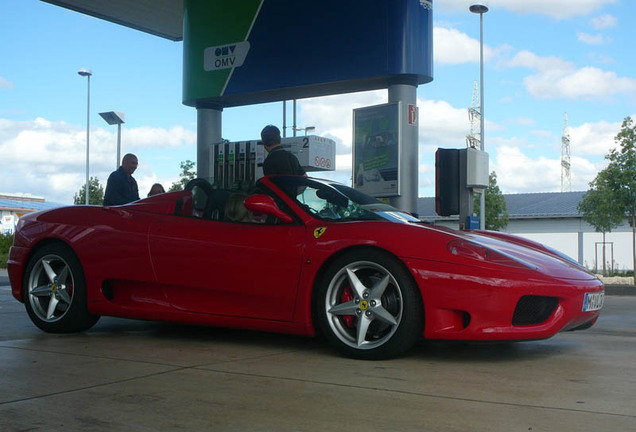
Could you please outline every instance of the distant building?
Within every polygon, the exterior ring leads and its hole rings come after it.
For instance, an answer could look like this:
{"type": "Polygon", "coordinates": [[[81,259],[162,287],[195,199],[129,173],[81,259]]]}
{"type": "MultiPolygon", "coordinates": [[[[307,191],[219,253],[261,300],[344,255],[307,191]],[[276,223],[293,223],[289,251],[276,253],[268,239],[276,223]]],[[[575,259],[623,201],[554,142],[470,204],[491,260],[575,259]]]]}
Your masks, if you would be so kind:
{"type": "MultiPolygon", "coordinates": [[[[589,269],[602,269],[603,255],[603,248],[605,248],[606,269],[633,270],[632,249],[632,229],[626,221],[606,235],[604,245],[602,234],[595,232],[594,228],[584,221],[577,208],[585,192],[557,192],[553,193],[504,194],[509,215],[509,224],[502,231],[540,242],[570,256],[589,269]]],[[[435,198],[418,198],[418,211],[420,219],[456,229],[458,225],[458,217],[440,217],[435,212],[435,198]]]]}
{"type": "Polygon", "coordinates": [[[62,204],[54,203],[47,203],[44,198],[40,197],[14,194],[0,194],[0,234],[13,233],[17,224],[19,218],[25,214],[33,212],[62,206],[62,204]]]}

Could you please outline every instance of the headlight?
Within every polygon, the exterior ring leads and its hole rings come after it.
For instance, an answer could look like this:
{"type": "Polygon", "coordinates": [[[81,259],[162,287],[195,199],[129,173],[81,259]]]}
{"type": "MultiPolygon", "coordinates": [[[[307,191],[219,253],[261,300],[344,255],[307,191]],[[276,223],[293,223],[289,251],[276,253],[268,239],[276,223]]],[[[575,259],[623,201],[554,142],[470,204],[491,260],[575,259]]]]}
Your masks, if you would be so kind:
{"type": "Polygon", "coordinates": [[[16,232],[21,231],[24,226],[25,222],[25,218],[21,218],[23,217],[19,218],[16,227],[16,232]]]}
{"type": "Polygon", "coordinates": [[[464,239],[454,239],[448,243],[447,248],[451,254],[487,263],[526,269],[536,269],[536,267],[522,260],[504,253],[464,239]]]}
{"type": "Polygon", "coordinates": [[[557,250],[545,245],[542,245],[547,251],[572,265],[589,273],[591,273],[588,269],[580,264],[575,260],[571,257],[557,250]]]}

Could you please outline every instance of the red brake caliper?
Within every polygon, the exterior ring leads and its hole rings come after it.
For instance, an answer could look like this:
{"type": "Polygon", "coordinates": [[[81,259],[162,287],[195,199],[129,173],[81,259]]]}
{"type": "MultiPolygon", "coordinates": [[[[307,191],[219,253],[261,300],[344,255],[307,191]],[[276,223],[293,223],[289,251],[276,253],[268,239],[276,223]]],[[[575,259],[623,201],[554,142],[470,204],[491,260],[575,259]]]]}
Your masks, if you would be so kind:
{"type": "MultiPolygon", "coordinates": [[[[348,285],[343,291],[341,295],[341,303],[345,303],[350,301],[354,299],[353,293],[350,287],[348,285]]],[[[354,325],[355,315],[347,315],[342,317],[343,320],[346,326],[353,329],[354,325]]]]}

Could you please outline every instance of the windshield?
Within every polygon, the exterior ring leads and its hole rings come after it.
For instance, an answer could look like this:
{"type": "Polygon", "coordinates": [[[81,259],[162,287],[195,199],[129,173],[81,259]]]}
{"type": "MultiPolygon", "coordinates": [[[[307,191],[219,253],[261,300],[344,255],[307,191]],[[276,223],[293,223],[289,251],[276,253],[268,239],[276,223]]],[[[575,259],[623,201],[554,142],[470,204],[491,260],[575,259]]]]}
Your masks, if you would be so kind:
{"type": "Polygon", "coordinates": [[[338,183],[328,183],[304,177],[284,177],[272,177],[271,181],[293,198],[306,212],[318,219],[329,221],[376,220],[387,220],[397,222],[419,222],[418,219],[379,200],[352,188],[338,183]]]}

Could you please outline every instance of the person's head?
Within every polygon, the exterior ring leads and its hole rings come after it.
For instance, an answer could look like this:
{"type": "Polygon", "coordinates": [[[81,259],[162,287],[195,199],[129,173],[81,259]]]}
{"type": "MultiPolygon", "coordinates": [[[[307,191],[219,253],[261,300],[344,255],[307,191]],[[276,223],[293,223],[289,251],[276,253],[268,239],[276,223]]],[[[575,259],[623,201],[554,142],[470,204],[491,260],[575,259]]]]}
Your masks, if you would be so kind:
{"type": "Polygon", "coordinates": [[[137,168],[138,164],[138,160],[136,156],[133,154],[129,153],[125,155],[124,156],[122,160],[122,165],[121,163],[123,169],[128,175],[132,175],[137,168]]]}
{"type": "Polygon", "coordinates": [[[165,193],[165,190],[161,184],[157,183],[153,184],[148,194],[148,197],[159,194],[164,193],[165,193]]]}
{"type": "Polygon", "coordinates": [[[249,220],[249,213],[247,209],[244,205],[244,201],[247,195],[243,193],[233,193],[228,199],[225,205],[225,215],[228,220],[236,222],[241,222],[249,220]]]}
{"type": "Polygon", "coordinates": [[[267,151],[281,144],[281,136],[280,131],[277,126],[271,125],[266,125],[261,132],[261,140],[264,146],[267,151]]]}

